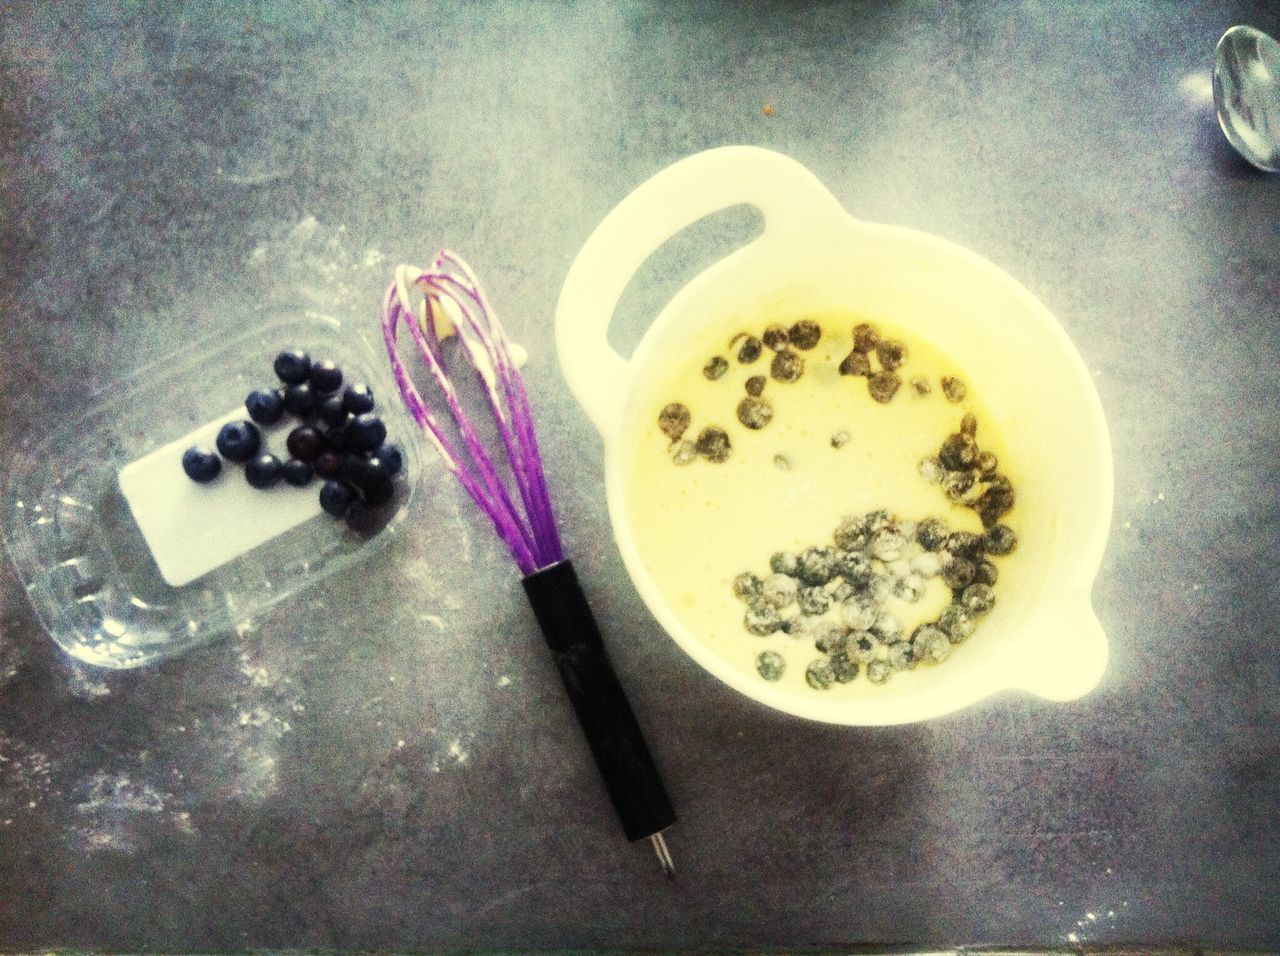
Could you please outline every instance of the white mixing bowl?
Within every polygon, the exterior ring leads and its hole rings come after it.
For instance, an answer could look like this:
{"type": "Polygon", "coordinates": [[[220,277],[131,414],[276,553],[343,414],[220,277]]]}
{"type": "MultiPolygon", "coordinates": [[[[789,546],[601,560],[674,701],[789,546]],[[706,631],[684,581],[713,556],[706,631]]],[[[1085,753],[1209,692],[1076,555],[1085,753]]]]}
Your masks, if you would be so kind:
{"type": "Polygon", "coordinates": [[[1090,606],[1090,590],[1106,544],[1112,506],[1112,463],[1105,419],[1087,369],[1062,327],[1028,290],[988,261],[953,243],[921,232],[854,220],[807,169],[783,155],[753,147],[723,147],[688,157],[654,176],[621,202],[590,236],[567,275],[556,313],[557,346],[567,382],[604,441],[607,497],[614,533],[629,573],[648,607],[679,646],[711,673],[751,698],[792,714],[832,723],[862,725],[903,723],[944,715],[1000,691],[1021,689],[1051,700],[1077,699],[1098,684],[1107,660],[1107,640],[1090,606]],[[635,383],[653,375],[658,357],[672,354],[701,322],[749,310],[759,302],[779,303],[794,313],[844,310],[879,317],[931,342],[963,368],[1000,424],[1020,478],[1017,509],[1019,534],[1017,587],[1000,587],[999,602],[971,640],[941,666],[918,668],[868,693],[853,697],[785,689],[734,667],[684,624],[654,580],[635,544],[621,467],[629,436],[654,422],[636,399],[635,383]],[[619,297],[632,275],[663,242],[706,215],[743,202],[758,207],[764,218],[763,235],[688,282],[655,319],[629,362],[610,347],[605,336],[619,297]]]}

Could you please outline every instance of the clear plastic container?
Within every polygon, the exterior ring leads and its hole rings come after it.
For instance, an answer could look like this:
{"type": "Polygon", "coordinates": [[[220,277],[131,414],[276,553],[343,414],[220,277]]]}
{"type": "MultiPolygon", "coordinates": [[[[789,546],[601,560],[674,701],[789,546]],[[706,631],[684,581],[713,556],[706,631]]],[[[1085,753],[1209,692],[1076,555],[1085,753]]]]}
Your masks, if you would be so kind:
{"type": "MultiPolygon", "coordinates": [[[[396,535],[410,505],[420,470],[415,427],[398,396],[380,346],[329,317],[308,313],[269,318],[238,339],[194,345],[106,390],[105,399],[84,416],[55,430],[26,435],[13,456],[2,499],[4,535],[9,554],[41,624],[68,654],[88,664],[117,669],[143,665],[216,640],[265,609],[364,559],[396,535]],[[216,419],[242,403],[251,389],[275,383],[271,360],[282,349],[296,347],[340,363],[348,380],[369,383],[392,441],[405,453],[393,500],[381,510],[377,526],[360,533],[322,512],[177,588],[165,582],[120,487],[119,470],[216,419]]],[[[318,481],[304,488],[278,488],[261,494],[265,509],[274,493],[318,495],[318,481]]],[[[217,481],[245,481],[240,474],[224,473],[217,481]]],[[[270,430],[288,432],[287,420],[270,430]]],[[[179,469],[174,480],[188,481],[179,469]]]]}

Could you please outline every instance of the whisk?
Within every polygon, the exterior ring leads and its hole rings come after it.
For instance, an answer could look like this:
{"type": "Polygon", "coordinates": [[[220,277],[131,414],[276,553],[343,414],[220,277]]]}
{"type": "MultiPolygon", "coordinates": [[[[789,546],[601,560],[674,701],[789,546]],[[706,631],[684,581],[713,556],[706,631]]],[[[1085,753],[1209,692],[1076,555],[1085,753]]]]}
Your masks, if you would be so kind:
{"type": "Polygon", "coordinates": [[[394,377],[409,411],[450,472],[489,519],[511,553],[522,575],[522,583],[628,840],[650,839],[663,869],[670,877],[675,867],[661,832],[677,818],[626,696],[607,658],[601,635],[571,562],[566,559],[552,509],[529,402],[511,344],[469,266],[453,253],[443,249],[427,270],[399,266],[382,302],[382,329],[394,377]],[[451,320],[469,365],[478,375],[515,490],[514,495],[466,412],[445,363],[440,339],[451,320]],[[411,380],[396,345],[400,325],[406,326],[452,421],[451,428],[432,411],[411,380]],[[421,296],[422,312],[415,315],[411,297],[416,289],[421,296]]]}

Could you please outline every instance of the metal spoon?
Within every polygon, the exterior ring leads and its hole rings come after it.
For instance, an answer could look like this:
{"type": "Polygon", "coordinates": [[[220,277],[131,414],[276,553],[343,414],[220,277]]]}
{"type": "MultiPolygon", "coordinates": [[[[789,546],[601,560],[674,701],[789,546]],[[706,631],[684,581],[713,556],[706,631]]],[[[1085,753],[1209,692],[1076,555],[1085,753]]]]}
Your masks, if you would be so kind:
{"type": "Polygon", "coordinates": [[[1260,169],[1271,172],[1280,171],[1280,44],[1270,36],[1250,26],[1236,25],[1225,32],[1215,50],[1212,80],[1218,120],[1228,141],[1249,162],[1260,169]]]}

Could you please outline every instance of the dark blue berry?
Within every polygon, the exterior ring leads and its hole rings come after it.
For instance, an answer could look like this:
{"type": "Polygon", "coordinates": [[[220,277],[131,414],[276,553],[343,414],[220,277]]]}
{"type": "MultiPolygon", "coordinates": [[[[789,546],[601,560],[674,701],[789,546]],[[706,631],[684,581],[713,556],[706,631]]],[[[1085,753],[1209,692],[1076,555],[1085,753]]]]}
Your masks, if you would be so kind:
{"type": "Polygon", "coordinates": [[[373,413],[366,412],[356,416],[348,428],[348,436],[350,443],[355,450],[370,451],[382,445],[386,438],[387,431],[385,425],[379,416],[373,413]]]}
{"type": "Polygon", "coordinates": [[[314,463],[314,469],[316,474],[323,478],[328,479],[338,478],[341,473],[344,457],[335,450],[326,450],[317,457],[314,463]]]}
{"type": "Polygon", "coordinates": [[[403,456],[399,447],[392,444],[382,444],[371,455],[379,460],[389,476],[393,477],[400,472],[403,466],[403,456]]]}
{"type": "Polygon", "coordinates": [[[291,384],[286,388],[284,396],[284,405],[287,410],[296,415],[306,415],[314,409],[316,402],[316,396],[310,385],[305,383],[291,384]]]}
{"type": "Polygon", "coordinates": [[[217,435],[216,446],[219,453],[230,461],[244,463],[257,454],[261,444],[260,432],[251,422],[243,420],[224,424],[217,435]]]}
{"type": "Polygon", "coordinates": [[[283,393],[278,389],[270,388],[259,388],[249,394],[245,401],[245,407],[251,419],[255,422],[262,425],[270,425],[279,421],[284,411],[283,393]]]}
{"type": "Polygon", "coordinates": [[[280,352],[275,359],[273,365],[274,371],[281,380],[290,384],[299,384],[307,381],[312,365],[309,355],[305,352],[294,349],[280,352]]]}
{"type": "Polygon", "coordinates": [[[380,470],[371,469],[367,474],[361,488],[364,499],[371,505],[384,505],[393,498],[395,489],[394,483],[390,477],[380,470]]]}
{"type": "Polygon", "coordinates": [[[343,393],[343,403],[347,411],[355,415],[372,411],[375,405],[373,394],[369,386],[362,384],[356,384],[347,386],[343,393]]]}
{"type": "Polygon", "coordinates": [[[372,504],[385,504],[394,496],[394,482],[379,459],[358,454],[349,454],[344,457],[340,476],[343,481],[357,488],[364,499],[372,504]]]}
{"type": "Polygon", "coordinates": [[[319,430],[309,425],[302,425],[292,430],[286,440],[286,447],[290,454],[295,458],[305,462],[313,461],[325,449],[326,443],[319,430]]]}
{"type": "Polygon", "coordinates": [[[277,457],[268,453],[264,453],[253,458],[245,464],[245,478],[252,487],[259,489],[269,488],[278,483],[282,476],[283,466],[277,457]]]}
{"type": "Polygon", "coordinates": [[[356,493],[352,487],[340,481],[334,480],[327,480],[321,488],[319,498],[322,509],[335,517],[343,517],[356,499],[356,493]]]}
{"type": "Polygon", "coordinates": [[[284,479],[288,484],[298,487],[306,486],[311,480],[313,476],[312,466],[306,462],[291,458],[282,465],[282,474],[284,479]]]}
{"type": "Polygon", "coordinates": [[[347,525],[352,531],[362,534],[367,534],[372,532],[377,528],[380,517],[378,509],[367,501],[357,500],[353,501],[345,516],[347,525]]]}
{"type": "Polygon", "coordinates": [[[310,370],[310,382],[314,390],[320,394],[328,394],[339,390],[343,383],[343,375],[341,370],[332,360],[326,360],[313,363],[310,370]]]}
{"type": "Polygon", "coordinates": [[[337,427],[345,424],[349,417],[349,413],[344,404],[344,396],[340,394],[333,394],[327,396],[320,401],[318,408],[321,420],[328,426],[337,427]]]}
{"type": "Polygon", "coordinates": [[[368,473],[377,475],[389,479],[393,476],[394,472],[389,463],[375,453],[369,455],[366,459],[366,468],[368,473]]]}
{"type": "Polygon", "coordinates": [[[339,475],[343,481],[358,488],[363,485],[369,473],[369,466],[368,459],[364,455],[353,453],[343,454],[339,475]]]}
{"type": "Polygon", "coordinates": [[[345,452],[354,450],[350,439],[350,425],[354,418],[347,413],[347,420],[337,426],[326,428],[325,435],[328,447],[336,451],[345,452]]]}
{"type": "Polygon", "coordinates": [[[204,446],[193,446],[185,451],[182,458],[182,467],[187,476],[196,482],[203,483],[211,481],[219,475],[221,468],[221,460],[215,452],[204,446]]]}

